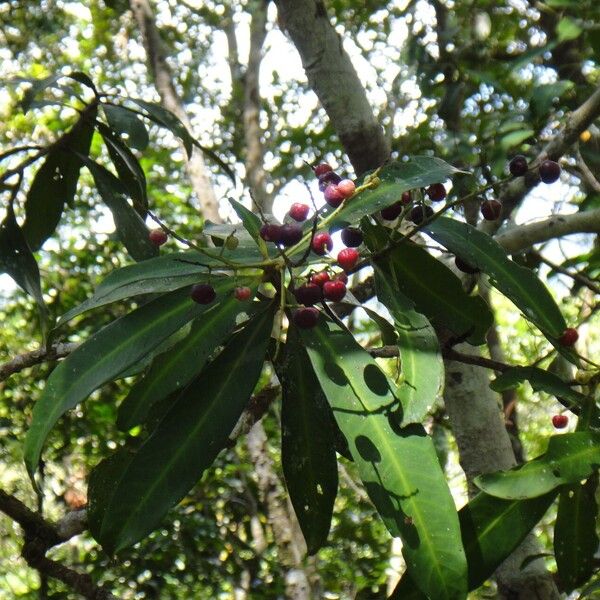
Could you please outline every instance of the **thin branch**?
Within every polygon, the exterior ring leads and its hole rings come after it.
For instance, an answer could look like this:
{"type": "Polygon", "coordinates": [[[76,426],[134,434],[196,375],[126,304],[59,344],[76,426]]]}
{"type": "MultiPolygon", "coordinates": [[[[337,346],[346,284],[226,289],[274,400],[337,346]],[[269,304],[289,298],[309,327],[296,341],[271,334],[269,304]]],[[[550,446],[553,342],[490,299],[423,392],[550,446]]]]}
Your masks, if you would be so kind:
{"type": "Polygon", "coordinates": [[[44,348],[15,356],[12,360],[0,365],[0,382],[4,381],[12,375],[25,369],[40,363],[53,361],[65,357],[78,347],[78,343],[59,343],[47,349],[44,348]]]}
{"type": "Polygon", "coordinates": [[[571,278],[592,291],[600,295],[600,287],[588,278],[580,273],[571,271],[549,260],[537,252],[533,252],[533,255],[548,266],[555,271],[571,278]]]}

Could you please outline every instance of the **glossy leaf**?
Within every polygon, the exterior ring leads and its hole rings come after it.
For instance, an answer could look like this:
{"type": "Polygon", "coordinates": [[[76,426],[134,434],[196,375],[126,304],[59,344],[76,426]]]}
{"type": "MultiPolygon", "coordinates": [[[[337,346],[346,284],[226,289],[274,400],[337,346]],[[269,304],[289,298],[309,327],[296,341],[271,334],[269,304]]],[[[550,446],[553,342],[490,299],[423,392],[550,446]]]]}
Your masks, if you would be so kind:
{"type": "Polygon", "coordinates": [[[109,553],[116,552],[136,542],[157,527],[169,508],[181,500],[226,445],[230,434],[247,403],[261,372],[273,322],[273,311],[268,309],[252,319],[241,331],[233,337],[220,355],[212,362],[185,388],[151,435],[142,445],[115,485],[114,493],[107,507],[98,540],[109,553]]]}
{"type": "Polygon", "coordinates": [[[330,528],[334,502],[337,493],[338,477],[336,453],[333,444],[333,434],[327,416],[328,407],[307,355],[295,328],[289,328],[282,362],[275,367],[282,386],[282,399],[281,416],[282,438],[281,459],[287,489],[307,545],[308,555],[315,554],[326,542],[330,528]]]}
{"type": "Polygon", "coordinates": [[[475,479],[476,485],[488,494],[504,499],[518,499],[531,498],[542,495],[561,485],[578,482],[590,476],[600,463],[600,432],[582,431],[553,436],[550,438],[547,451],[543,456],[510,470],[481,475],[475,479]]]}
{"type": "MultiPolygon", "coordinates": [[[[209,310],[193,322],[189,334],[165,352],[155,357],[149,370],[134,386],[119,407],[117,420],[117,424],[123,431],[144,422],[150,408],[156,402],[179,389],[183,388],[201,371],[210,355],[224,340],[233,329],[238,318],[244,313],[250,315],[256,311],[258,302],[241,302],[231,295],[209,310]]],[[[242,283],[252,285],[252,289],[256,290],[256,284],[244,281],[242,283]]]]}
{"type": "MultiPolygon", "coordinates": [[[[503,500],[480,493],[459,511],[459,516],[462,539],[468,563],[468,591],[478,589],[495,571],[506,558],[515,550],[544,515],[556,496],[556,491],[537,498],[526,500],[503,500]]],[[[421,599],[425,597],[417,595],[417,588],[413,581],[405,575],[397,586],[389,600],[421,599]]]]}
{"type": "MultiPolygon", "coordinates": [[[[344,203],[343,207],[333,221],[331,225],[339,225],[347,223],[356,223],[364,216],[372,214],[398,201],[404,191],[425,187],[433,183],[443,182],[461,172],[439,158],[424,156],[410,156],[407,161],[389,163],[382,168],[378,175],[380,182],[376,187],[362,191],[344,203]]],[[[328,208],[324,211],[324,215],[330,214],[333,210],[328,208]]]]}
{"type": "Polygon", "coordinates": [[[31,251],[37,251],[54,232],[60,221],[65,204],[72,205],[76,190],[82,161],[79,155],[87,156],[94,130],[95,113],[88,109],[70,131],[60,142],[52,146],[46,156],[43,163],[34,176],[25,201],[25,221],[23,225],[23,232],[31,251]]]}
{"type": "Polygon", "coordinates": [[[444,368],[436,333],[426,317],[414,310],[414,304],[399,291],[400,286],[393,268],[387,273],[376,267],[375,274],[375,282],[378,298],[388,309],[394,319],[401,362],[401,379],[395,393],[402,403],[403,411],[403,425],[422,422],[436,401],[441,391],[444,379],[444,368]]]}
{"type": "Polygon", "coordinates": [[[558,376],[548,371],[533,367],[511,367],[493,380],[490,385],[491,389],[497,392],[515,388],[523,381],[528,381],[532,387],[534,391],[542,391],[560,398],[567,402],[571,406],[576,409],[584,404],[586,397],[582,394],[574,390],[568,385],[558,376]]]}
{"type": "Polygon", "coordinates": [[[101,104],[110,127],[114,131],[121,135],[126,135],[127,139],[128,145],[138,150],[143,151],[148,146],[149,138],[147,130],[144,124],[136,113],[124,107],[110,104],[101,104]]]}
{"type": "Polygon", "coordinates": [[[595,496],[598,485],[598,474],[596,473],[583,484],[579,483],[562,490],[559,497],[557,516],[554,531],[554,549],[560,583],[563,590],[569,592],[588,581],[594,571],[594,557],[599,545],[599,540],[596,523],[598,512],[598,507],[595,496]]]}
{"type": "MultiPolygon", "coordinates": [[[[210,306],[196,304],[190,299],[188,288],[163,296],[114,321],[96,333],[58,365],[52,373],[40,398],[34,406],[31,425],[25,441],[24,456],[29,473],[33,478],[46,437],[62,414],[89,396],[95,389],[114,379],[129,366],[133,365],[181,327],[207,310],[210,306]]],[[[231,279],[224,279],[213,282],[219,298],[233,288],[231,279]]]]}
{"type": "Polygon", "coordinates": [[[240,203],[230,198],[229,201],[236,212],[237,215],[243,223],[245,229],[254,240],[260,249],[263,256],[267,256],[269,255],[265,241],[260,236],[260,229],[262,224],[259,217],[240,203]]]}
{"type": "Polygon", "coordinates": [[[302,333],[314,370],[341,430],[347,439],[360,476],[371,499],[392,535],[402,537],[404,554],[409,571],[422,591],[437,599],[466,597],[466,561],[462,547],[456,510],[431,440],[419,424],[400,429],[401,407],[389,388],[388,380],[368,353],[356,342],[351,334],[337,325],[322,318],[317,327],[302,333]]]}
{"type": "Polygon", "coordinates": [[[127,193],[131,198],[137,211],[143,214],[148,207],[148,203],[145,174],[134,154],[129,149],[105,124],[99,122],[98,127],[119,177],[127,193]]]}
{"type": "Polygon", "coordinates": [[[124,196],[125,191],[123,185],[115,176],[102,166],[89,159],[85,158],[83,162],[92,173],[97,189],[105,203],[111,211],[118,236],[134,260],[141,261],[154,257],[158,255],[158,248],[149,240],[149,230],[136,210],[129,204],[124,196]]]}
{"type": "Polygon", "coordinates": [[[564,318],[550,293],[537,276],[530,270],[510,260],[503,249],[493,238],[469,225],[450,218],[441,217],[423,227],[423,231],[469,264],[481,270],[489,276],[491,284],[507,297],[522,311],[526,318],[535,324],[558,349],[565,350],[558,343],[558,338],[566,327],[564,318]]]}
{"type": "Polygon", "coordinates": [[[414,302],[414,309],[434,322],[447,327],[458,337],[465,337],[468,342],[476,345],[484,343],[486,334],[493,321],[493,315],[484,300],[479,296],[470,296],[464,290],[460,281],[449,269],[420,246],[412,243],[405,243],[376,260],[375,264],[385,277],[392,278],[397,283],[399,291],[414,302]]]}
{"type": "Polygon", "coordinates": [[[48,316],[42,293],[38,266],[33,255],[17,222],[11,205],[8,205],[4,220],[0,224],[0,272],[4,272],[11,276],[18,285],[36,301],[39,310],[43,336],[45,338],[48,328],[48,316]]]}

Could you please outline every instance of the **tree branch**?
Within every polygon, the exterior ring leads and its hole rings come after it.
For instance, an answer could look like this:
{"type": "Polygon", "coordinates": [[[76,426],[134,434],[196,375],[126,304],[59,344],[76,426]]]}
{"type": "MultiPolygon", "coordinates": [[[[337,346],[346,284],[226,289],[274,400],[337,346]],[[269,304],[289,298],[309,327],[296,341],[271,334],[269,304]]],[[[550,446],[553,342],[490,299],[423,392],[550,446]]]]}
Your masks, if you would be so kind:
{"type": "Polygon", "coordinates": [[[0,382],[4,381],[14,374],[34,365],[46,362],[57,360],[66,356],[78,347],[78,343],[60,343],[52,346],[49,350],[44,348],[15,356],[12,360],[0,365],[0,382]]]}

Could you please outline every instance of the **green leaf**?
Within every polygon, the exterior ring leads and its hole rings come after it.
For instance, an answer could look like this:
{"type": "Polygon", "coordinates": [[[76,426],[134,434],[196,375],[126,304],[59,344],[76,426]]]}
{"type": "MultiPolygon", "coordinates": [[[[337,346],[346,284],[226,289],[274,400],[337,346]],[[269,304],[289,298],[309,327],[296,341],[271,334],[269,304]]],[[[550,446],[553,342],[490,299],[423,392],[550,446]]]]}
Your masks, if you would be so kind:
{"type": "Polygon", "coordinates": [[[273,322],[273,311],[269,308],[251,320],[241,331],[233,337],[220,355],[202,371],[198,377],[185,388],[149,438],[142,445],[114,487],[114,493],[106,510],[98,540],[109,553],[116,552],[138,541],[155,528],[170,508],[181,500],[226,445],[230,434],[244,409],[261,373],[273,322]]]}
{"type": "Polygon", "coordinates": [[[507,152],[512,148],[519,145],[526,140],[534,135],[534,131],[530,129],[523,129],[525,130],[514,131],[505,135],[500,138],[500,147],[503,152],[507,152]]]}
{"type": "MultiPolygon", "coordinates": [[[[551,492],[543,496],[528,500],[503,500],[480,493],[459,511],[462,540],[467,558],[468,568],[468,590],[473,591],[480,587],[495,571],[506,558],[515,550],[544,515],[556,496],[556,492],[551,492]]],[[[408,598],[419,599],[423,597],[416,595],[416,586],[409,577],[404,576],[388,600],[404,600],[408,598]]]]}
{"type": "Polygon", "coordinates": [[[49,87],[51,87],[64,75],[60,74],[56,74],[40,79],[15,78],[15,81],[26,81],[32,84],[24,93],[23,97],[20,103],[20,105],[24,113],[28,112],[32,105],[35,96],[49,87]]]}
{"type": "Polygon", "coordinates": [[[102,123],[98,123],[98,129],[101,134],[113,163],[121,181],[127,193],[131,198],[137,211],[143,215],[148,207],[146,179],[144,172],[137,159],[129,149],[107,126],[102,123]]]}
{"type": "Polygon", "coordinates": [[[485,343],[486,334],[493,321],[493,315],[484,300],[479,296],[470,296],[464,290],[461,282],[448,267],[432,256],[423,248],[411,242],[407,242],[395,248],[374,262],[382,273],[396,282],[399,291],[413,301],[415,311],[426,315],[431,321],[447,327],[458,337],[465,337],[469,343],[476,345],[485,343]]]}
{"type": "MultiPolygon", "coordinates": [[[[243,312],[251,315],[257,310],[258,302],[241,302],[232,295],[194,321],[189,334],[166,352],[158,355],[153,361],[149,371],[134,386],[119,407],[117,421],[117,425],[123,430],[127,430],[136,425],[143,423],[152,405],[168,395],[184,387],[201,371],[211,354],[234,328],[237,319],[243,312]]],[[[242,281],[251,285],[252,289],[256,290],[256,282],[242,281]]]]}
{"type": "Polygon", "coordinates": [[[120,106],[109,104],[101,104],[109,125],[112,130],[120,135],[126,135],[129,145],[134,148],[141,151],[145,150],[149,142],[149,138],[147,130],[144,124],[134,111],[120,106]]]}
{"type": "Polygon", "coordinates": [[[85,157],[83,161],[92,174],[99,193],[112,214],[118,236],[134,260],[143,261],[158,255],[158,248],[149,240],[149,231],[143,220],[133,207],[129,204],[124,196],[124,188],[122,184],[115,176],[102,166],[85,157]]]}
{"type": "Polygon", "coordinates": [[[524,313],[525,317],[535,324],[553,344],[561,351],[565,349],[558,343],[558,338],[566,327],[564,318],[549,291],[532,271],[510,260],[503,249],[493,238],[469,225],[450,218],[441,217],[423,226],[423,231],[456,255],[460,257],[468,263],[484,272],[489,276],[491,284],[507,297],[524,313]]]}
{"type": "Polygon", "coordinates": [[[583,30],[575,20],[569,17],[561,18],[556,27],[556,32],[559,42],[563,42],[576,39],[582,34],[583,30]]]}
{"type": "Polygon", "coordinates": [[[375,272],[375,282],[378,298],[388,309],[394,319],[398,339],[397,343],[400,351],[402,378],[395,393],[402,403],[403,411],[403,425],[422,422],[436,401],[441,391],[444,379],[444,368],[436,333],[426,317],[414,310],[414,304],[399,291],[400,287],[395,271],[391,269],[389,274],[376,267],[375,272]]]}
{"type": "MultiPolygon", "coordinates": [[[[186,323],[208,310],[210,306],[196,304],[190,299],[188,288],[163,296],[114,321],[95,334],[60,363],[49,377],[42,395],[34,406],[31,425],[25,441],[24,455],[28,471],[33,478],[46,437],[62,414],[89,396],[95,389],[114,379],[128,367],[138,361],[186,323]]],[[[214,282],[218,298],[231,291],[233,283],[228,277],[214,282]]]]}
{"type": "Polygon", "coordinates": [[[42,336],[45,340],[48,329],[48,315],[46,306],[44,302],[41,287],[39,269],[34,257],[16,220],[12,206],[10,203],[7,207],[6,215],[0,226],[0,272],[4,272],[11,276],[20,287],[36,301],[39,311],[42,332],[42,336]]]}
{"type": "Polygon", "coordinates": [[[404,554],[409,571],[423,592],[436,599],[464,598],[466,594],[466,561],[462,547],[456,510],[431,439],[419,424],[400,429],[401,407],[389,388],[387,379],[374,360],[354,339],[352,335],[335,324],[322,318],[315,329],[301,331],[315,372],[340,428],[347,439],[360,476],[371,499],[392,535],[402,537],[404,554]]]}
{"type": "MultiPolygon", "coordinates": [[[[377,187],[365,190],[357,194],[350,200],[344,203],[343,207],[332,222],[330,226],[339,226],[349,223],[353,224],[359,222],[362,217],[376,212],[398,201],[404,191],[425,187],[433,183],[443,182],[455,175],[462,172],[438,158],[426,156],[410,156],[407,161],[389,163],[382,168],[378,175],[380,182],[377,187]]],[[[324,216],[330,213],[334,210],[328,207],[323,213],[324,216]]]]}
{"type": "Polygon", "coordinates": [[[563,590],[569,592],[587,582],[590,578],[594,571],[594,555],[598,549],[599,541],[597,530],[596,521],[598,514],[598,507],[595,496],[598,485],[598,474],[596,473],[584,483],[568,487],[562,490],[559,497],[557,517],[554,530],[554,549],[560,583],[563,590]]]}
{"type": "Polygon", "coordinates": [[[307,545],[308,554],[313,555],[327,542],[338,483],[337,459],[333,443],[333,434],[327,416],[328,407],[296,329],[292,327],[289,331],[282,361],[276,365],[276,372],[282,386],[282,401],[281,416],[282,438],[281,459],[287,489],[307,545]]]}
{"type": "Polygon", "coordinates": [[[574,83],[570,81],[558,81],[554,83],[536,86],[532,92],[531,103],[531,109],[536,117],[545,117],[553,106],[555,99],[559,98],[574,87],[574,83]]]}
{"type": "Polygon", "coordinates": [[[508,369],[490,383],[490,388],[499,393],[508,389],[516,388],[518,384],[528,380],[534,391],[542,391],[553,395],[566,401],[568,407],[579,408],[585,403],[586,397],[582,394],[574,390],[556,375],[548,371],[533,367],[513,367],[508,369]]]}
{"type": "Polygon", "coordinates": [[[481,475],[475,479],[475,484],[487,494],[506,499],[524,499],[543,495],[561,485],[578,482],[590,476],[600,463],[600,432],[590,431],[582,431],[553,436],[549,440],[547,452],[540,457],[510,470],[481,475]]]}
{"type": "Polygon", "coordinates": [[[260,229],[262,224],[258,216],[248,209],[243,205],[235,200],[230,198],[229,201],[240,219],[245,229],[255,241],[259,248],[263,256],[268,257],[269,253],[265,241],[260,236],[260,229]]]}
{"type": "Polygon", "coordinates": [[[78,154],[88,156],[94,128],[95,108],[92,112],[88,109],[66,135],[50,148],[43,163],[34,176],[25,201],[25,221],[23,225],[23,232],[30,248],[34,252],[40,249],[44,242],[52,235],[60,221],[65,204],[72,205],[76,190],[82,161],[78,154]]]}

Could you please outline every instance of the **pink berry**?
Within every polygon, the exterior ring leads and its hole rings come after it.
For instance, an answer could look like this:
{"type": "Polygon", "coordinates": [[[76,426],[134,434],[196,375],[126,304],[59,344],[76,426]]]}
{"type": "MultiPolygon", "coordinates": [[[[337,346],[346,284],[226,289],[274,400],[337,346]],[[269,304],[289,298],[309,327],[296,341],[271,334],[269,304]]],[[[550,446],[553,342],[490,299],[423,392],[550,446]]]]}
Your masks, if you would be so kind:
{"type": "Polygon", "coordinates": [[[349,179],[344,179],[337,184],[337,188],[339,192],[343,195],[344,199],[346,199],[350,197],[354,194],[356,187],[355,183],[349,179]]]}
{"type": "Polygon", "coordinates": [[[562,346],[569,347],[573,346],[577,341],[579,337],[578,331],[574,328],[566,328],[563,332],[559,339],[559,342],[562,346]]]}
{"type": "Polygon", "coordinates": [[[327,203],[334,208],[338,207],[342,203],[346,196],[343,195],[335,184],[331,184],[326,187],[324,193],[324,197],[327,203]]]}
{"type": "Polygon", "coordinates": [[[323,296],[328,300],[332,301],[337,302],[341,301],[344,297],[346,293],[346,287],[345,283],[339,280],[334,281],[326,282],[323,287],[323,296]]]}
{"type": "Polygon", "coordinates": [[[566,427],[568,424],[568,420],[569,420],[567,415],[557,414],[552,417],[552,423],[554,427],[558,429],[562,429],[566,427]]]}
{"type": "Polygon", "coordinates": [[[311,247],[314,253],[321,256],[332,250],[333,246],[333,242],[329,233],[325,232],[319,232],[314,235],[312,242],[311,247]]]}
{"type": "Polygon", "coordinates": [[[446,190],[443,184],[437,183],[429,186],[426,191],[427,194],[432,201],[440,201],[445,199],[446,195],[446,190]]]}
{"type": "Polygon", "coordinates": [[[201,304],[209,304],[213,302],[216,298],[216,294],[215,290],[212,285],[206,284],[197,284],[192,286],[191,293],[191,297],[194,302],[201,304]]]}
{"type": "Polygon", "coordinates": [[[250,299],[252,293],[251,288],[244,286],[240,287],[236,287],[234,291],[234,295],[237,300],[241,301],[245,301],[249,299],[250,299]]]}
{"type": "Polygon", "coordinates": [[[345,248],[338,253],[337,260],[338,264],[346,271],[350,270],[357,264],[359,257],[358,251],[353,248],[345,248]]]}
{"type": "Polygon", "coordinates": [[[322,297],[322,290],[320,286],[314,283],[308,283],[297,288],[294,292],[294,296],[299,303],[307,306],[311,306],[321,301],[322,297]]]}
{"type": "Polygon", "coordinates": [[[301,222],[305,221],[308,215],[310,208],[307,204],[299,203],[293,203],[290,208],[289,213],[290,217],[296,221],[301,222]]]}
{"type": "Polygon", "coordinates": [[[331,166],[327,163],[321,163],[314,167],[313,168],[315,176],[319,177],[324,174],[333,170],[331,166]]]}
{"type": "Polygon", "coordinates": [[[165,243],[168,239],[168,234],[162,229],[159,228],[155,229],[151,229],[148,235],[149,240],[154,246],[159,247],[165,243]]]}
{"type": "Polygon", "coordinates": [[[298,328],[305,329],[309,329],[315,327],[318,321],[319,316],[319,312],[316,308],[312,307],[304,307],[306,308],[301,308],[295,311],[292,318],[294,323],[298,328]]]}
{"type": "Polygon", "coordinates": [[[313,274],[310,279],[311,283],[315,284],[321,287],[323,287],[324,283],[330,281],[330,277],[328,273],[325,271],[321,271],[321,272],[313,274]]]}

